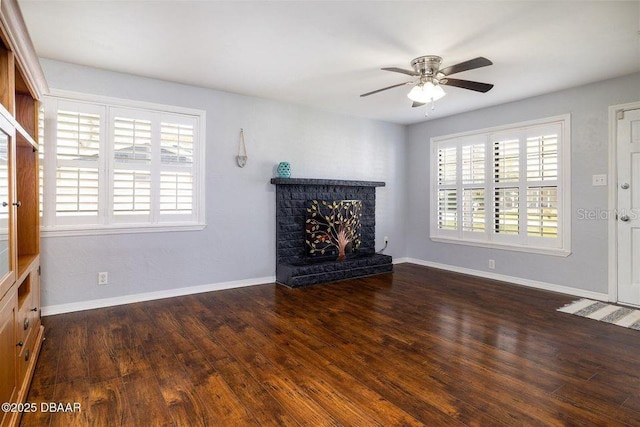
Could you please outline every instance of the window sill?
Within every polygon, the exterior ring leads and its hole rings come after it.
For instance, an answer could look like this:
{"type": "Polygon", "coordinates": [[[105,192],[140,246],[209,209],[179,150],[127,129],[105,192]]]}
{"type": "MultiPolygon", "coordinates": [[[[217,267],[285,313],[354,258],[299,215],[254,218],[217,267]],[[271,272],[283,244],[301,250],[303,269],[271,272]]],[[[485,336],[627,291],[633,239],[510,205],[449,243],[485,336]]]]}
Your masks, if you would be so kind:
{"type": "Polygon", "coordinates": [[[536,247],[508,244],[503,244],[492,242],[481,241],[463,240],[454,238],[438,237],[429,237],[432,241],[440,243],[445,243],[496,249],[510,251],[522,252],[563,257],[567,257],[572,254],[570,249],[536,247]]]}
{"type": "Polygon", "coordinates": [[[124,234],[150,233],[161,232],[199,231],[206,228],[206,224],[192,224],[178,225],[174,224],[160,225],[156,224],[152,225],[132,225],[129,224],[120,226],[89,226],[77,227],[79,226],[69,227],[59,226],[54,229],[41,227],[41,238],[99,235],[124,234]]]}

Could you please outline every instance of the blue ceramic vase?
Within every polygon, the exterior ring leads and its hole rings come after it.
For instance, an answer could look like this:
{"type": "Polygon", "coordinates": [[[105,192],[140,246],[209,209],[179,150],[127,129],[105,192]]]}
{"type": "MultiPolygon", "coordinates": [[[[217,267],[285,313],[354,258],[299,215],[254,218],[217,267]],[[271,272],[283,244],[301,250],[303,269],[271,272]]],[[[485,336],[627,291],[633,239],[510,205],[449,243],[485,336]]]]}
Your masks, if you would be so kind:
{"type": "Polygon", "coordinates": [[[291,167],[289,162],[280,162],[277,168],[277,172],[280,178],[290,178],[291,176],[291,167]]]}

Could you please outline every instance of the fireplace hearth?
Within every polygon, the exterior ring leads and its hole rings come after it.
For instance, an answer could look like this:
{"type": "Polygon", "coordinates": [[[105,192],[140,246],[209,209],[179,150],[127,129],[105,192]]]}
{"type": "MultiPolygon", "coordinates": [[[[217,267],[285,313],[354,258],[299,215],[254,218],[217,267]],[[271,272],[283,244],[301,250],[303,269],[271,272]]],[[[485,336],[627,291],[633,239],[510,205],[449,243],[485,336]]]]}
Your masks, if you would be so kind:
{"type": "Polygon", "coordinates": [[[375,253],[375,188],[385,186],[384,182],[289,178],[273,178],[270,182],[276,186],[276,281],[289,287],[298,287],[384,273],[392,272],[392,257],[375,253]],[[343,246],[344,254],[340,248],[340,239],[343,246]]]}

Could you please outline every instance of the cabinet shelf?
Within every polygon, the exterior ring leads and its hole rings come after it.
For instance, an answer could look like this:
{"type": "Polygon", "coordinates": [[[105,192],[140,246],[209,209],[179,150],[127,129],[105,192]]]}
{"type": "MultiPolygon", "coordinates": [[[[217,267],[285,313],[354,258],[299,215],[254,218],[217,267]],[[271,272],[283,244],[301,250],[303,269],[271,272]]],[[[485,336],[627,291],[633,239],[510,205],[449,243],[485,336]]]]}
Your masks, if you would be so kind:
{"type": "Polygon", "coordinates": [[[17,285],[21,284],[32,269],[37,265],[39,265],[39,257],[38,253],[33,255],[22,255],[18,257],[17,278],[17,285]]]}

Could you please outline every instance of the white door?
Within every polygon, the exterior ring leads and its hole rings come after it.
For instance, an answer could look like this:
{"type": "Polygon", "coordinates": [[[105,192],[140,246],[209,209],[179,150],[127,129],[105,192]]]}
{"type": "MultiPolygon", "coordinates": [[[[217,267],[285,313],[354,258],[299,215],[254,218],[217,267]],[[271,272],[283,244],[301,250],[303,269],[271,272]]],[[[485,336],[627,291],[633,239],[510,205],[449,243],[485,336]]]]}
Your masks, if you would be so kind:
{"type": "Polygon", "coordinates": [[[618,117],[617,126],[617,198],[618,202],[617,223],[618,295],[618,302],[640,306],[640,109],[627,110],[622,113],[622,118],[618,117]]]}

